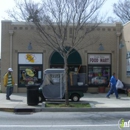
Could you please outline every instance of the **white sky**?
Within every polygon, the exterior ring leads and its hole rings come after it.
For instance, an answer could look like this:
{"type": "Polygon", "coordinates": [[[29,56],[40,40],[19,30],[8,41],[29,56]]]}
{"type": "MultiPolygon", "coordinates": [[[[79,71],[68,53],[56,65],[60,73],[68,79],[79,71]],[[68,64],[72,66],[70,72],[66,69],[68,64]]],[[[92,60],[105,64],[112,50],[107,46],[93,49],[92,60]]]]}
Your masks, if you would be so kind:
{"type": "MultiPolygon", "coordinates": [[[[14,0],[1,0],[0,3],[1,4],[0,9],[0,22],[1,20],[5,20],[5,17],[6,19],[8,15],[5,13],[5,11],[12,8],[13,6],[14,8],[14,0]]],[[[108,13],[108,15],[113,13],[112,4],[117,2],[119,0],[107,0],[103,6],[102,10],[104,14],[105,13],[108,13]]],[[[1,57],[1,21],[0,23],[0,59],[1,57]]]]}

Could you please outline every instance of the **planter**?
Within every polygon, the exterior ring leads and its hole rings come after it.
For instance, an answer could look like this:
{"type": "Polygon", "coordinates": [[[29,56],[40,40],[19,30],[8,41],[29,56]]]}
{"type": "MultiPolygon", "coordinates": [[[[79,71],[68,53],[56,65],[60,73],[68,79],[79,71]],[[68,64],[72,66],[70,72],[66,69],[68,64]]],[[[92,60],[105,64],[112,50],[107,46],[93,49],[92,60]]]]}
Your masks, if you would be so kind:
{"type": "Polygon", "coordinates": [[[99,93],[105,93],[105,87],[99,87],[98,89],[99,93]]]}

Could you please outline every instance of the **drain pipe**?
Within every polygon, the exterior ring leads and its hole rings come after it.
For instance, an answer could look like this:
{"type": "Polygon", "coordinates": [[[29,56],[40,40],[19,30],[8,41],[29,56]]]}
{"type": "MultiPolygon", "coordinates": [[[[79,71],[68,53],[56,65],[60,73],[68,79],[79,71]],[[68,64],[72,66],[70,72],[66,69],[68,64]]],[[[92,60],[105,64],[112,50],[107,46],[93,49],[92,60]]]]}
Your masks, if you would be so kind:
{"type": "Polygon", "coordinates": [[[119,38],[121,34],[119,31],[117,34],[117,58],[116,56],[117,60],[117,70],[116,73],[118,79],[119,77],[119,38]]]}
{"type": "Polygon", "coordinates": [[[14,34],[13,30],[9,30],[10,38],[10,66],[12,69],[12,64],[13,60],[12,62],[12,57],[13,53],[12,55],[13,45],[13,32],[14,34]]]}

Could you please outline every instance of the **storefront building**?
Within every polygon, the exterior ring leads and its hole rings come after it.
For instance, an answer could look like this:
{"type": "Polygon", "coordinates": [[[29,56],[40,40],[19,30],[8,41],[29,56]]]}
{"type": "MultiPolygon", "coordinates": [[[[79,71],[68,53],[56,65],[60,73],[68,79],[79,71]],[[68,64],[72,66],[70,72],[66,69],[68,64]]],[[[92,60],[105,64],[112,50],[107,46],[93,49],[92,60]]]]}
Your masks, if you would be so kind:
{"type": "Polygon", "coordinates": [[[122,35],[120,39],[120,46],[121,44],[120,48],[119,53],[120,51],[119,59],[120,59],[119,63],[120,63],[119,67],[120,65],[120,77],[125,84],[126,82],[126,84],[130,89],[130,35],[129,37],[130,31],[130,22],[127,23],[123,26],[122,35]]]}
{"type": "MultiPolygon", "coordinates": [[[[36,33],[36,27],[32,25],[31,26],[27,23],[22,22],[2,21],[2,34],[1,65],[1,76],[2,76],[6,73],[8,68],[11,67],[14,69],[13,73],[15,80],[16,86],[15,84],[14,92],[26,92],[26,88],[25,84],[41,83],[43,78],[43,71],[48,68],[63,68],[64,64],[63,58],[56,52],[48,47],[44,46],[41,47],[41,45],[38,40],[38,37],[36,33]]],[[[123,27],[121,23],[115,23],[113,24],[102,24],[91,33],[91,36],[99,37],[96,43],[81,50],[77,50],[75,49],[73,54],[69,56],[68,61],[69,73],[77,72],[85,74],[85,82],[90,85],[88,91],[94,91],[98,89],[96,88],[102,84],[106,86],[113,72],[115,72],[119,78],[129,84],[129,80],[125,78],[127,77],[125,73],[122,74],[123,68],[126,66],[122,63],[123,57],[122,58],[119,56],[125,56],[122,54],[127,52],[124,48],[120,50],[119,47],[123,27]]],[[[67,35],[67,39],[66,43],[71,42],[70,31],[68,28],[67,35]]],[[[89,42],[87,35],[83,43],[81,45],[89,42]]],[[[5,92],[5,89],[2,84],[2,91],[5,92]]],[[[1,83],[3,84],[3,80],[1,77],[1,83]]],[[[66,47],[70,47],[67,44],[66,47]]],[[[45,27],[48,31],[49,29],[45,27]]]]}

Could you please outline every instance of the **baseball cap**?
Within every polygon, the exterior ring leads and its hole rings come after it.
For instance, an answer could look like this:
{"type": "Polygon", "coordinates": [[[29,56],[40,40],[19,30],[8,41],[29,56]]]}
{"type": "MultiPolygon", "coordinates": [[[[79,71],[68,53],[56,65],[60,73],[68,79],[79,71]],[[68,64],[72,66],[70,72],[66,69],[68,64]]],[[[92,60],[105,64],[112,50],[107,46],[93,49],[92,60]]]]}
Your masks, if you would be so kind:
{"type": "Polygon", "coordinates": [[[13,71],[12,68],[8,68],[8,71],[13,71]]]}

